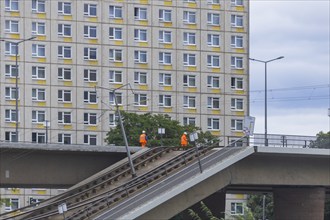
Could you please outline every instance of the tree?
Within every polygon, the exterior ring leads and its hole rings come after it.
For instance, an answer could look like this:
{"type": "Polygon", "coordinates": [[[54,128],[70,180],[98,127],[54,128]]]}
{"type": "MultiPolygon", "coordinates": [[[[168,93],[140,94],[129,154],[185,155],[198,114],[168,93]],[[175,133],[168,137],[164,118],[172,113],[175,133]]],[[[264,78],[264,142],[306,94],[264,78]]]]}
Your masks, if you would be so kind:
{"type": "MultiPolygon", "coordinates": [[[[263,215],[263,195],[248,195],[247,204],[247,205],[251,210],[251,211],[256,219],[262,219],[263,215]]],[[[266,194],[265,199],[265,215],[266,219],[271,220],[273,219],[273,199],[272,195],[268,194],[266,194]]]]}
{"type": "Polygon", "coordinates": [[[322,131],[320,132],[316,135],[317,137],[318,138],[314,141],[311,141],[310,145],[308,146],[311,148],[321,148],[330,149],[330,131],[326,133],[323,133],[322,131]]]}
{"type": "MultiPolygon", "coordinates": [[[[121,113],[126,135],[127,135],[128,144],[131,146],[139,146],[139,137],[142,131],[142,130],[146,131],[148,138],[148,147],[161,146],[180,146],[180,138],[184,131],[190,133],[195,131],[199,131],[199,136],[198,143],[206,143],[218,141],[217,137],[213,136],[210,132],[203,132],[198,128],[194,126],[182,126],[179,122],[175,120],[171,120],[168,115],[158,114],[149,114],[151,113],[142,114],[130,113],[122,111],[121,113]],[[165,134],[162,135],[158,134],[158,128],[165,128],[165,134]]],[[[109,144],[114,144],[118,146],[125,146],[119,123],[115,128],[110,130],[107,134],[105,141],[109,144]]]]}

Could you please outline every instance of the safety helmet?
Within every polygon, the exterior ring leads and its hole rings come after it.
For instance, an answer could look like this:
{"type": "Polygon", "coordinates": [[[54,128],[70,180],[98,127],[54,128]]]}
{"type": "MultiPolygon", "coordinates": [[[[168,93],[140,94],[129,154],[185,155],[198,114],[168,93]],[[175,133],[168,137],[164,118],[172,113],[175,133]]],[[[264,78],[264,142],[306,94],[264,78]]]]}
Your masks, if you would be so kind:
{"type": "Polygon", "coordinates": [[[184,132],[185,135],[187,135],[187,132],[184,132]]]}
{"type": "Polygon", "coordinates": [[[145,133],[144,129],[142,132],[143,133],[145,133]]]}

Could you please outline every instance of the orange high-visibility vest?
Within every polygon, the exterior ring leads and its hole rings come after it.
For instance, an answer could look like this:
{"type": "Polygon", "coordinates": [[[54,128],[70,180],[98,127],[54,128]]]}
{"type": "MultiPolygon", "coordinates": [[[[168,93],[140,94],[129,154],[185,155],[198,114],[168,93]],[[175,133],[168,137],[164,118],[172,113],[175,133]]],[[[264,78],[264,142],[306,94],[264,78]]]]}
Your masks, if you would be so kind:
{"type": "Polygon", "coordinates": [[[188,144],[188,140],[186,135],[184,133],[181,137],[181,146],[186,147],[188,144]]]}
{"type": "Polygon", "coordinates": [[[141,145],[145,145],[147,142],[146,138],[146,134],[141,134],[140,137],[140,141],[139,141],[141,145]]]}

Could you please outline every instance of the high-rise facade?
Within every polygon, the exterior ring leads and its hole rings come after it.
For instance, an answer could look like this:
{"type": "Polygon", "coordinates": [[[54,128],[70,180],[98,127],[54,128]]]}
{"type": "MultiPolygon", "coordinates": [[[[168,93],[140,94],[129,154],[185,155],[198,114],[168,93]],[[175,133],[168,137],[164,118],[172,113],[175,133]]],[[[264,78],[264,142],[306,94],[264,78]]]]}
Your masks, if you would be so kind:
{"type": "Polygon", "coordinates": [[[248,24],[249,0],[3,0],[0,4],[0,51],[1,89],[0,94],[1,120],[0,141],[16,141],[16,120],[18,120],[18,141],[75,144],[103,145],[107,132],[116,125],[115,108],[115,100],[111,90],[122,87],[116,91],[116,97],[121,110],[140,113],[168,114],[171,118],[179,121],[183,124],[193,124],[222,138],[227,143],[227,137],[239,137],[243,135],[243,119],[248,113],[248,64],[249,28],[248,24]],[[31,37],[35,38],[18,44],[14,43],[31,37]],[[16,77],[16,57],[18,64],[18,76],[16,77]],[[15,106],[17,101],[18,119],[15,106]],[[18,90],[16,93],[16,78],[18,90]]]}

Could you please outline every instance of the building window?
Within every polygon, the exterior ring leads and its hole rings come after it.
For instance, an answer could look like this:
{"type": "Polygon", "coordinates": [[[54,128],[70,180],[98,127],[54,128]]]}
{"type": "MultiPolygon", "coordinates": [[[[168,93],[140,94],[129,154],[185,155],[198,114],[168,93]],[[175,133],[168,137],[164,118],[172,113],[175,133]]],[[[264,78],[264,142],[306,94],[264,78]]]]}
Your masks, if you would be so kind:
{"type": "Polygon", "coordinates": [[[109,60],[115,62],[122,62],[122,50],[120,49],[109,49],[109,60]]]}
{"type": "Polygon", "coordinates": [[[195,126],[196,122],[196,119],[193,117],[184,117],[183,120],[183,125],[188,126],[186,125],[191,125],[195,126]]]}
{"type": "Polygon", "coordinates": [[[20,208],[19,199],[17,198],[5,198],[4,201],[5,199],[4,203],[4,207],[5,211],[12,211],[17,209],[20,208]]]}
{"type": "Polygon", "coordinates": [[[95,4],[84,4],[84,15],[87,16],[92,17],[96,17],[97,15],[97,5],[95,4]]]}
{"type": "Polygon", "coordinates": [[[58,2],[58,13],[62,15],[71,15],[71,2],[58,2]]]}
{"type": "Polygon", "coordinates": [[[172,15],[171,17],[172,12],[171,10],[161,9],[159,9],[159,21],[162,22],[171,22],[172,20],[172,15]]]}
{"type": "Polygon", "coordinates": [[[71,48],[72,50],[71,46],[58,46],[58,58],[65,59],[71,59],[72,57],[71,48]]]}
{"type": "Polygon", "coordinates": [[[214,88],[219,89],[220,87],[220,77],[216,76],[208,76],[207,79],[207,86],[211,88],[214,88]]]}
{"type": "Polygon", "coordinates": [[[59,133],[58,136],[58,143],[67,144],[71,144],[71,134],[59,133]]]}
{"type": "Polygon", "coordinates": [[[231,59],[231,67],[237,69],[242,69],[243,67],[243,57],[238,57],[232,56],[231,59]]]}
{"type": "Polygon", "coordinates": [[[140,8],[136,7],[135,9],[134,7],[134,16],[136,20],[147,20],[147,9],[145,8],[140,8]]]}
{"type": "Polygon", "coordinates": [[[183,107],[186,108],[196,108],[196,97],[194,96],[183,96],[183,107]]]}
{"type": "Polygon", "coordinates": [[[172,96],[170,95],[159,95],[159,106],[166,107],[171,107],[171,102],[172,96]]]}
{"type": "Polygon", "coordinates": [[[141,51],[137,50],[139,51],[134,51],[134,62],[137,63],[147,63],[147,51],[141,51]]]}
{"type": "Polygon", "coordinates": [[[209,25],[213,25],[218,26],[220,25],[220,14],[214,13],[208,13],[207,16],[207,22],[209,25]]]}
{"type": "Polygon", "coordinates": [[[220,4],[220,0],[207,0],[207,3],[210,4],[215,4],[219,5],[220,4]]]}
{"type": "Polygon", "coordinates": [[[165,86],[171,86],[171,74],[167,73],[159,73],[159,84],[165,86]]]}
{"type": "Polygon", "coordinates": [[[231,101],[231,109],[237,111],[242,111],[243,109],[243,99],[237,98],[232,98],[231,101]]]}
{"type": "Polygon", "coordinates": [[[95,104],[97,103],[97,95],[95,91],[84,91],[84,103],[95,104]]]}
{"type": "Polygon", "coordinates": [[[97,114],[95,113],[84,113],[84,124],[89,125],[96,125],[97,123],[97,114]]]}
{"type": "Polygon", "coordinates": [[[231,0],[231,5],[236,6],[243,6],[243,0],[231,0]]]}
{"type": "Polygon", "coordinates": [[[237,90],[243,90],[243,78],[237,77],[232,77],[231,80],[231,88],[237,90]]]}
{"type": "Polygon", "coordinates": [[[85,25],[84,28],[84,37],[87,38],[93,38],[93,39],[97,38],[97,27],[95,26],[85,25]]]}
{"type": "Polygon", "coordinates": [[[171,65],[172,63],[172,56],[171,52],[159,52],[159,63],[165,65],[171,65]]]}
{"type": "Polygon", "coordinates": [[[122,40],[122,28],[116,27],[110,27],[109,30],[109,39],[114,40],[122,40]]]}
{"type": "Polygon", "coordinates": [[[39,66],[32,66],[32,79],[45,79],[46,77],[46,72],[45,67],[39,66]]]}
{"type": "Polygon", "coordinates": [[[220,56],[216,55],[207,55],[207,65],[208,67],[212,67],[219,68],[220,66],[220,56]]]}
{"type": "Polygon", "coordinates": [[[58,101],[61,102],[70,102],[68,103],[72,102],[71,96],[72,98],[72,94],[71,90],[58,90],[58,101]]]}
{"type": "Polygon", "coordinates": [[[231,37],[231,46],[234,48],[243,48],[243,36],[238,36],[234,35],[232,36],[231,37]]]}
{"type": "Polygon", "coordinates": [[[188,87],[196,87],[196,76],[194,75],[185,75],[187,74],[183,75],[183,86],[188,87]]]}
{"type": "Polygon", "coordinates": [[[194,54],[183,54],[183,62],[184,66],[196,66],[196,55],[194,54]]]}
{"type": "Polygon", "coordinates": [[[147,73],[145,72],[134,72],[134,83],[140,84],[142,85],[146,85],[147,83],[147,73]]]}
{"type": "Polygon", "coordinates": [[[32,91],[32,100],[35,101],[43,101],[47,100],[45,98],[46,93],[45,95],[46,92],[45,89],[35,88],[33,88],[32,91]]]}
{"type": "Polygon", "coordinates": [[[123,18],[122,11],[122,7],[118,6],[111,6],[110,4],[109,9],[109,16],[110,18],[121,19],[123,18]]]}
{"type": "Polygon", "coordinates": [[[117,125],[118,123],[119,118],[117,114],[109,114],[109,126],[111,126],[112,127],[117,125]]]}
{"type": "Polygon", "coordinates": [[[95,69],[84,69],[84,81],[87,82],[97,82],[97,70],[95,69]]]}
{"type": "Polygon", "coordinates": [[[110,70],[109,73],[109,82],[112,83],[117,83],[121,84],[122,82],[122,72],[120,71],[116,71],[110,70]]]}
{"type": "Polygon", "coordinates": [[[115,105],[117,101],[118,106],[119,105],[122,105],[122,93],[115,93],[115,96],[114,93],[110,92],[109,95],[109,104],[111,105],[115,105]]]}
{"type": "Polygon", "coordinates": [[[142,42],[146,42],[147,40],[147,30],[141,29],[134,29],[134,40],[137,41],[142,42]]]}
{"type": "Polygon", "coordinates": [[[231,122],[231,130],[238,131],[243,131],[243,120],[239,119],[232,119],[231,122]]]}
{"type": "Polygon", "coordinates": [[[196,24],[196,12],[190,11],[183,11],[183,22],[189,24],[196,24]]]}
{"type": "Polygon", "coordinates": [[[19,88],[17,88],[18,90],[17,94],[16,92],[16,88],[14,87],[5,87],[5,99],[8,100],[16,100],[16,98],[19,99],[19,88]]]}
{"type": "Polygon", "coordinates": [[[32,0],[32,12],[37,13],[45,13],[45,0],[32,0]]]}
{"type": "Polygon", "coordinates": [[[72,113],[70,112],[58,112],[58,123],[61,124],[71,124],[71,117],[72,113]]]}
{"type": "Polygon", "coordinates": [[[183,2],[192,3],[196,3],[196,0],[183,0],[183,2]]]}
{"type": "Polygon", "coordinates": [[[220,119],[216,118],[208,118],[207,121],[208,125],[208,129],[211,130],[220,130],[220,119]]]}
{"type": "Polygon", "coordinates": [[[16,73],[18,72],[16,71],[19,71],[19,69],[15,67],[17,66],[15,65],[6,64],[5,67],[5,76],[8,77],[12,78],[16,78],[16,76],[20,75],[16,73]]]}
{"type": "Polygon", "coordinates": [[[186,32],[184,32],[183,35],[183,44],[186,45],[196,45],[196,33],[186,32]]]}
{"type": "Polygon", "coordinates": [[[220,35],[218,34],[208,34],[207,37],[208,40],[207,41],[208,46],[216,47],[220,47],[220,35]]]}
{"type": "Polygon", "coordinates": [[[97,137],[98,136],[94,135],[85,134],[84,137],[84,144],[93,145],[97,145],[97,137]]]}
{"type": "Polygon", "coordinates": [[[220,98],[218,97],[208,97],[207,108],[214,109],[220,109],[220,98]]]}
{"type": "Polygon", "coordinates": [[[32,132],[32,142],[35,143],[45,143],[46,135],[45,133],[36,132],[32,132]]]}
{"type": "Polygon", "coordinates": [[[232,27],[243,27],[243,16],[239,15],[231,15],[231,23],[232,27]]]}
{"type": "Polygon", "coordinates": [[[5,55],[15,56],[17,51],[17,53],[19,53],[18,49],[18,45],[17,47],[16,43],[9,42],[5,42],[5,55]]]}
{"type": "Polygon", "coordinates": [[[32,113],[32,123],[44,123],[45,121],[45,111],[37,110],[33,110],[32,113]]]}
{"type": "Polygon", "coordinates": [[[32,35],[45,35],[45,23],[43,22],[32,22],[32,35]]]}
{"type": "Polygon", "coordinates": [[[84,51],[84,60],[97,60],[97,48],[92,48],[88,47],[86,48],[85,46],[84,51]]]}
{"type": "Polygon", "coordinates": [[[18,21],[10,20],[5,20],[5,32],[8,33],[19,33],[19,23],[18,21]]]}
{"type": "Polygon", "coordinates": [[[161,30],[160,32],[159,30],[159,42],[162,43],[172,43],[172,32],[170,31],[165,31],[161,30]]]}
{"type": "Polygon", "coordinates": [[[134,105],[139,106],[147,106],[147,94],[134,94],[134,105]]]}
{"type": "Polygon", "coordinates": [[[36,44],[32,44],[32,56],[35,57],[45,57],[45,45],[36,44]]]}
{"type": "Polygon", "coordinates": [[[17,117],[16,110],[12,109],[6,109],[5,112],[5,121],[8,122],[16,122],[17,117]]]}
{"type": "Polygon", "coordinates": [[[19,11],[19,0],[5,0],[5,11],[19,11]]]}
{"type": "Polygon", "coordinates": [[[65,37],[71,37],[71,24],[58,24],[58,36],[65,37]]]}
{"type": "Polygon", "coordinates": [[[60,67],[59,69],[58,67],[58,79],[60,80],[71,81],[72,77],[72,73],[70,72],[72,72],[71,68],[64,68],[60,67]]]}
{"type": "Polygon", "coordinates": [[[17,137],[16,132],[8,131],[6,131],[5,134],[5,141],[12,142],[17,142],[17,137]]]}

